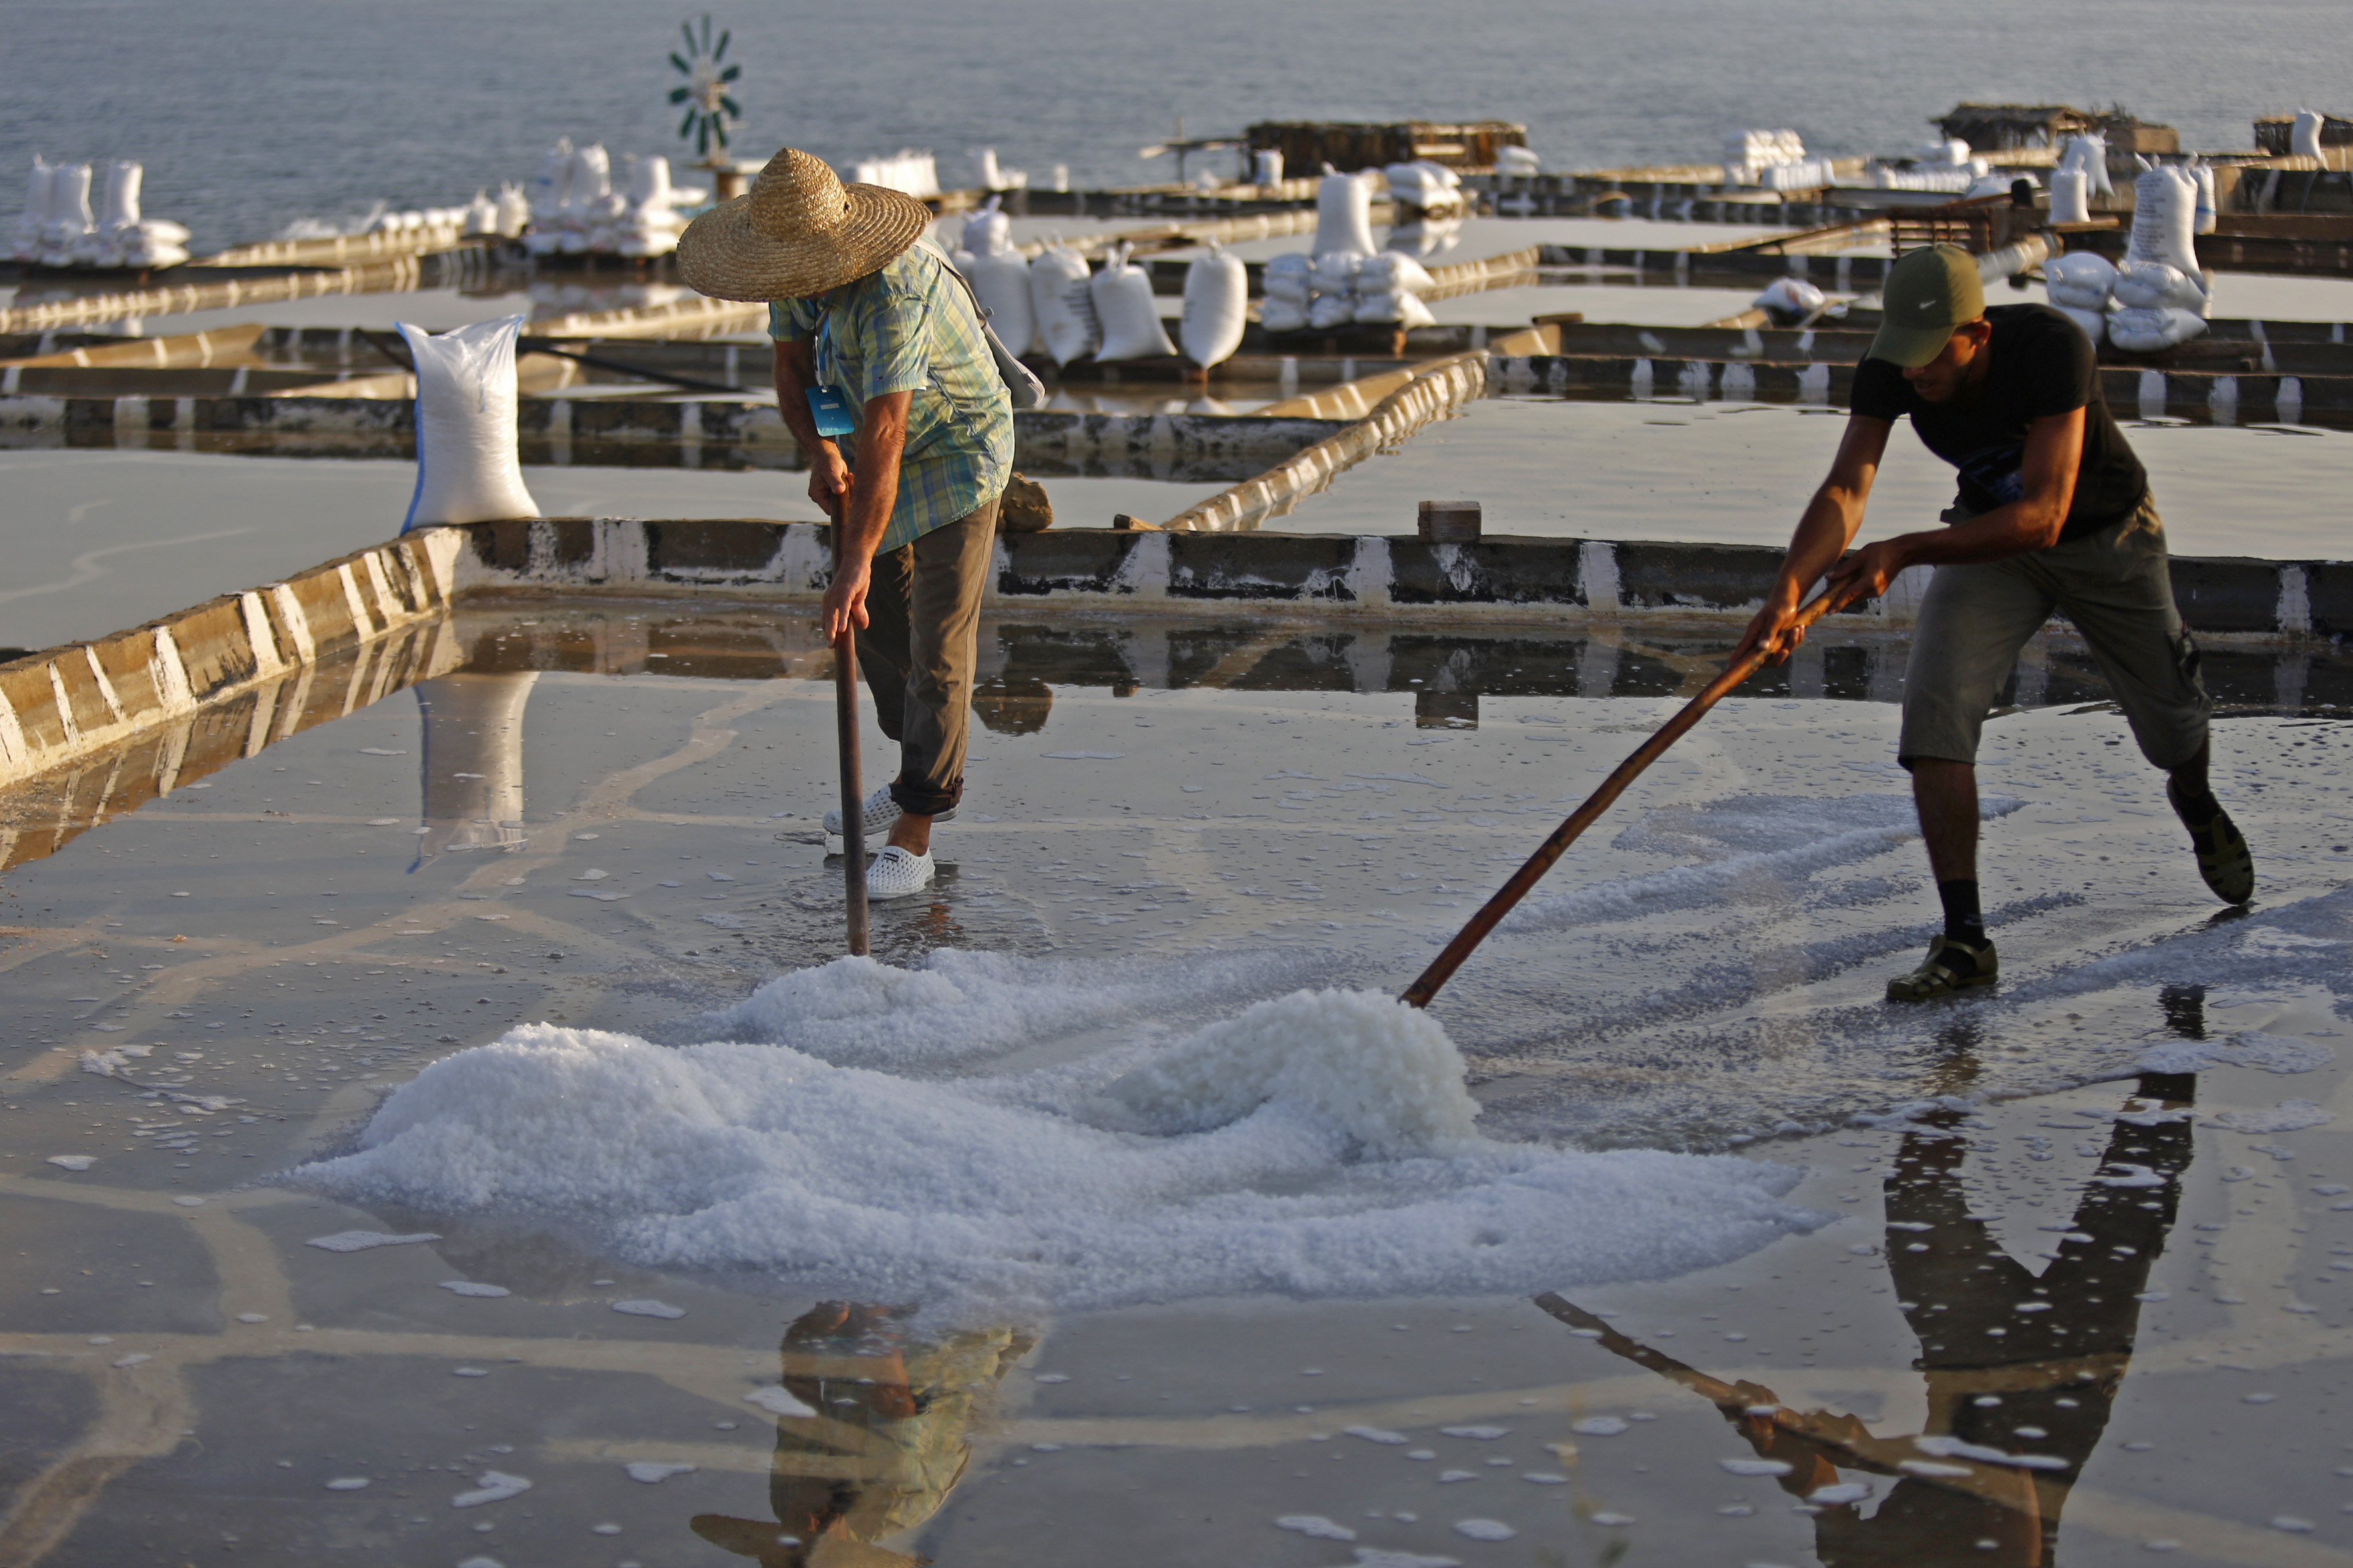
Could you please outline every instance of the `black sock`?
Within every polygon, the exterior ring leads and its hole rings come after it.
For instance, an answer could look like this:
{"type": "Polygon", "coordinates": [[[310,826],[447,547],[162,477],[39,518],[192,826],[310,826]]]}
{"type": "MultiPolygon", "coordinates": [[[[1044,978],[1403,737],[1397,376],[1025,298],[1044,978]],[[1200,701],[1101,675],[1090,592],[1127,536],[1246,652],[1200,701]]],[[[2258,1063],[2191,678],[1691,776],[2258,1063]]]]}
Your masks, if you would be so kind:
{"type": "Polygon", "coordinates": [[[1946,939],[1980,947],[1987,941],[1979,901],[1979,884],[1975,880],[1954,879],[1937,882],[1937,889],[1944,907],[1946,939]]]}
{"type": "Polygon", "coordinates": [[[2221,803],[2210,789],[2193,797],[2176,782],[2169,785],[2168,794],[2179,816],[2189,827],[2202,827],[2211,823],[2221,812],[2221,803]]]}

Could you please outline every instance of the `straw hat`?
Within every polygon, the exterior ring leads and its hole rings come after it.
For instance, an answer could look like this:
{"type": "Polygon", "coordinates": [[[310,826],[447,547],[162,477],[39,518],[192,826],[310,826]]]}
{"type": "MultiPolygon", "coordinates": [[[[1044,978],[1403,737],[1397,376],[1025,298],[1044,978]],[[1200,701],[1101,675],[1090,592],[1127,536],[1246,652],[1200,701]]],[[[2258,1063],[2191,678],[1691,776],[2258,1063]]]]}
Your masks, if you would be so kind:
{"type": "Polygon", "coordinates": [[[680,238],[676,258],[680,275],[689,286],[710,297],[748,301],[811,298],[874,271],[909,247],[926,229],[933,216],[921,201],[899,192],[864,184],[843,184],[823,160],[786,147],[761,171],[748,195],[720,205],[694,220],[680,238]]]}

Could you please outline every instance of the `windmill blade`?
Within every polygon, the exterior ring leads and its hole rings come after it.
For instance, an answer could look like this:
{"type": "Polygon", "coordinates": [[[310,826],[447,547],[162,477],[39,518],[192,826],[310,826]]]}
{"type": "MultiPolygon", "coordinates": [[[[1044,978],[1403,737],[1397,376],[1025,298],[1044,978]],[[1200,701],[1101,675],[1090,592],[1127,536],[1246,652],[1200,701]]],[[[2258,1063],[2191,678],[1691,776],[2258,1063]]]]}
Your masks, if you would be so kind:
{"type": "Polygon", "coordinates": [[[712,24],[710,16],[706,12],[701,19],[702,45],[702,52],[708,53],[710,49],[712,24]]]}
{"type": "Polygon", "coordinates": [[[698,125],[697,132],[697,153],[707,154],[710,147],[710,139],[711,122],[707,120],[702,120],[698,125]]]}
{"type": "Polygon", "coordinates": [[[670,62],[681,73],[691,75],[692,68],[688,60],[673,50],[668,57],[670,62]]]}
{"type": "Polygon", "coordinates": [[[682,139],[689,134],[700,116],[699,107],[690,107],[679,128],[678,133],[682,139]]]}
{"type": "Polygon", "coordinates": [[[695,52],[697,47],[691,21],[681,22],[681,32],[687,50],[691,53],[695,52]]]}
{"type": "Polygon", "coordinates": [[[719,42],[712,56],[714,63],[723,59],[732,39],[732,30],[723,30],[719,42]]]}
{"type": "Polygon", "coordinates": [[[741,105],[730,96],[723,94],[720,100],[721,106],[728,115],[741,119],[743,111],[741,105]]]}
{"type": "Polygon", "coordinates": [[[690,89],[684,86],[671,89],[668,97],[668,101],[674,105],[686,101],[690,96],[690,89]]]}
{"type": "Polygon", "coordinates": [[[740,76],[743,68],[740,64],[729,65],[719,76],[718,79],[723,83],[735,81],[740,76]]]}
{"type": "Polygon", "coordinates": [[[725,149],[730,145],[725,123],[714,117],[710,123],[713,134],[721,148],[725,149]]]}

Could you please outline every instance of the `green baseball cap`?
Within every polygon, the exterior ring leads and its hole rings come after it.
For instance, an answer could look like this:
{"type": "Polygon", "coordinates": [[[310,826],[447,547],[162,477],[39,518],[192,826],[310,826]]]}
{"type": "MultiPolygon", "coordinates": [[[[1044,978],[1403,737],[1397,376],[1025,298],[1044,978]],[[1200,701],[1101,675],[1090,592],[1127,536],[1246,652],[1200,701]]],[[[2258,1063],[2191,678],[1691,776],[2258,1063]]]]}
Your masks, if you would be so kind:
{"type": "Polygon", "coordinates": [[[1975,257],[1957,246],[1943,244],[1908,251],[1889,269],[1883,289],[1883,320],[1866,356],[1884,360],[1907,368],[1918,368],[1936,359],[1957,327],[1984,315],[1983,285],[1975,257]]]}

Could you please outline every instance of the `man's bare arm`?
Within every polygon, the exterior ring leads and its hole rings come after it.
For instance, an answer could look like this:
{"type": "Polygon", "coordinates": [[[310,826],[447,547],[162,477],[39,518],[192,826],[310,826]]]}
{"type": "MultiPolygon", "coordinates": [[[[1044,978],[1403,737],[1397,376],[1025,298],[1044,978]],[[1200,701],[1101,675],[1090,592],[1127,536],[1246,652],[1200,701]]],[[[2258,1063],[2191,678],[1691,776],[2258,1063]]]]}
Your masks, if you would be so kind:
{"type": "Polygon", "coordinates": [[[865,404],[860,428],[860,478],[838,522],[842,531],[838,567],[822,605],[828,641],[837,640],[849,626],[867,625],[864,603],[870,586],[872,558],[886,531],[893,511],[911,408],[911,392],[879,395],[865,404]]]}
{"type": "Polygon", "coordinates": [[[1831,470],[1803,511],[1776,582],[1736,650],[1736,659],[1761,645],[1775,664],[1786,659],[1803,638],[1803,631],[1789,626],[1807,590],[1832,568],[1858,531],[1892,426],[1889,421],[1852,415],[1831,470]]]}
{"type": "Polygon", "coordinates": [[[810,474],[807,494],[830,517],[839,517],[850,486],[850,473],[834,440],[819,434],[806,394],[816,383],[811,345],[807,340],[779,340],[776,342],[774,372],[780,415],[809,461],[810,474]]]}
{"type": "Polygon", "coordinates": [[[2079,409],[2035,419],[2029,426],[2021,468],[2021,499],[1963,523],[1909,533],[1873,543],[1841,563],[1831,574],[1830,587],[1861,599],[1880,596],[1899,572],[1912,565],[1992,562],[2050,547],[2057,542],[2071,508],[2083,447],[2085,411],[2079,409]]]}

